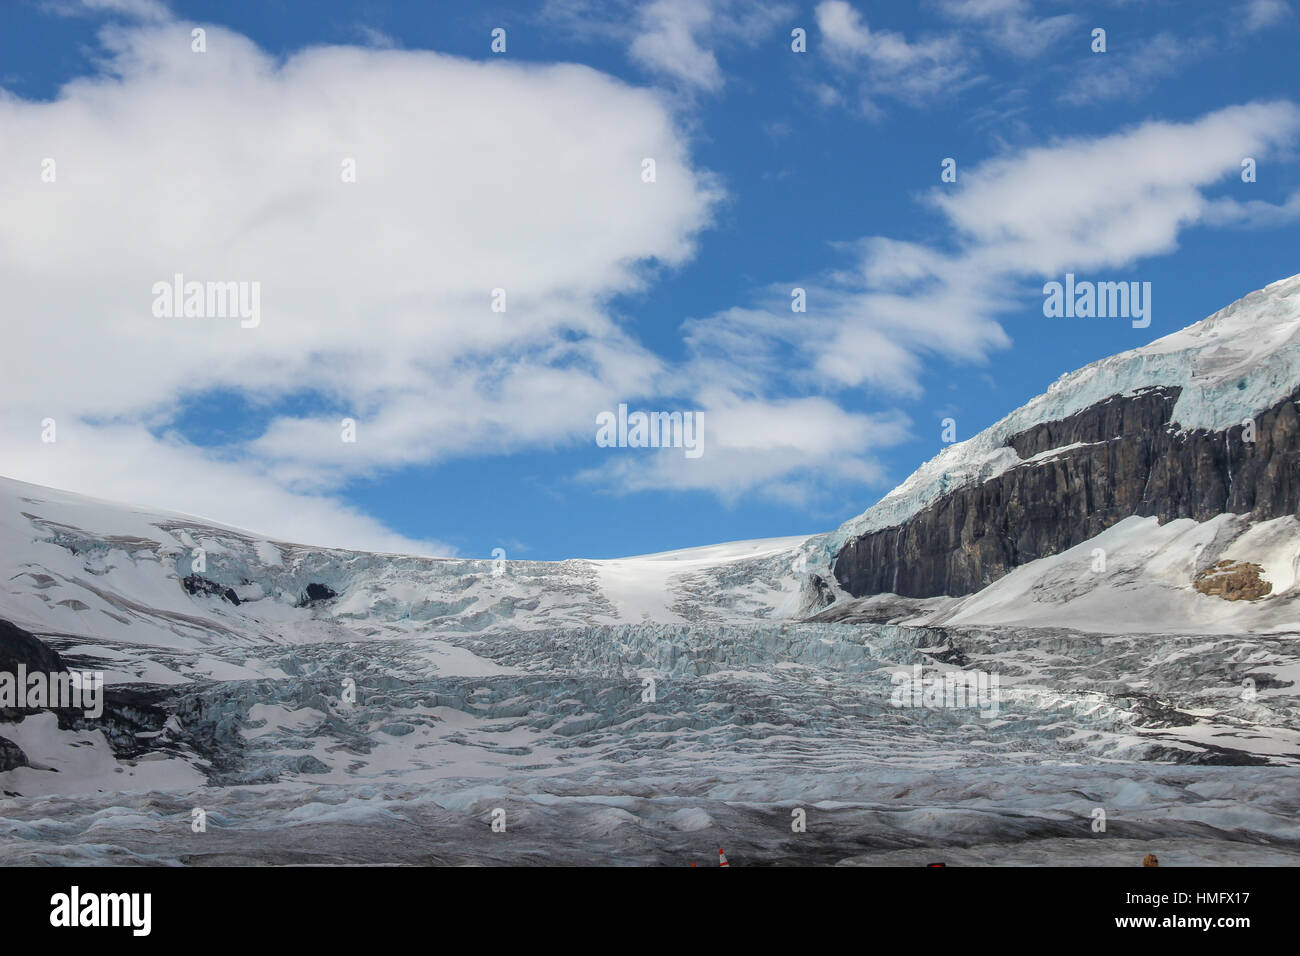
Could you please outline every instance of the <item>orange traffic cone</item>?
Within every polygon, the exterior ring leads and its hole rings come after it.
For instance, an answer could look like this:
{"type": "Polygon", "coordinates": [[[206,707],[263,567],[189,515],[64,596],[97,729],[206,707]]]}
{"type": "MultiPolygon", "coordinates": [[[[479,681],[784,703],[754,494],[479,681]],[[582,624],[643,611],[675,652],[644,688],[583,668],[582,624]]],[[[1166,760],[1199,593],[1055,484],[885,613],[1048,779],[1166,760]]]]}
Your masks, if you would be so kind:
{"type": "Polygon", "coordinates": [[[722,867],[728,867],[729,863],[721,847],[718,852],[719,852],[719,865],[722,867]]]}

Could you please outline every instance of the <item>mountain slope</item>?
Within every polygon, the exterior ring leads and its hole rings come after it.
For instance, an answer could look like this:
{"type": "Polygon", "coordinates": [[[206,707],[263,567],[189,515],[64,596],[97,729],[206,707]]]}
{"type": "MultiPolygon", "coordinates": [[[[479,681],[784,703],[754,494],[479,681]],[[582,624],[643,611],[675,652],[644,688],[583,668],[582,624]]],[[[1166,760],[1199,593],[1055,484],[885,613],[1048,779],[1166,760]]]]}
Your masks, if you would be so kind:
{"type": "MultiPolygon", "coordinates": [[[[1094,541],[1108,529],[1128,518],[1150,516],[1162,524],[1185,518],[1204,523],[1225,515],[1243,515],[1248,523],[1295,517],[1300,505],[1300,275],[1253,293],[1199,323],[1144,347],[1104,359],[1060,379],[1051,389],[972,439],[948,447],[875,506],[818,542],[821,558],[832,565],[836,585],[851,598],[889,593],[914,599],[969,595],[982,590],[1016,569],[1094,541]]],[[[1220,553],[1202,547],[1187,568],[1186,588],[1220,553]]],[[[1289,578],[1284,589],[1274,586],[1271,600],[1280,600],[1293,583],[1289,578]]]]}
{"type": "Polygon", "coordinates": [[[740,542],[624,559],[551,562],[430,558],[305,547],[184,515],[160,513],[0,478],[0,616],[37,633],[190,650],[216,644],[300,643],[334,639],[398,636],[416,631],[468,635],[489,630],[760,619],[769,616],[797,590],[790,564],[803,537],[740,542]]]}

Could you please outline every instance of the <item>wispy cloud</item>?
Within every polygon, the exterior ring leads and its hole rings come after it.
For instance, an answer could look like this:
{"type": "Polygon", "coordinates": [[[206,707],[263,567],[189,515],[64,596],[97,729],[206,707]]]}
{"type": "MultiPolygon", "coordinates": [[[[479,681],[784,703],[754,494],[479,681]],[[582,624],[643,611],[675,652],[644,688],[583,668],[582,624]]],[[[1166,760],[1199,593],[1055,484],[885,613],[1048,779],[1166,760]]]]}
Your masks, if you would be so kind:
{"type": "Polygon", "coordinates": [[[1163,31],[1140,41],[1132,48],[1118,47],[1113,39],[1107,53],[1091,55],[1082,60],[1074,79],[1061,95],[1061,101],[1074,105],[1092,104],[1139,96],[1149,91],[1158,81],[1175,75],[1214,48],[1216,39],[1206,36],[1185,37],[1163,31]]]}
{"type": "Polygon", "coordinates": [[[364,45],[379,49],[395,49],[402,45],[392,36],[368,24],[359,23],[352,26],[352,31],[364,45]]]}
{"type": "Polygon", "coordinates": [[[113,14],[137,20],[159,22],[171,19],[171,13],[167,5],[159,0],[44,0],[43,6],[51,12],[61,15],[70,16],[92,14],[113,14]]]}
{"type": "Polygon", "coordinates": [[[941,7],[943,12],[961,23],[978,29],[989,45],[1024,59],[1041,57],[1073,31],[1078,29],[1082,21],[1078,15],[1069,13],[1044,16],[1037,15],[1028,0],[944,0],[941,7]]]}
{"type": "Polygon", "coordinates": [[[857,10],[844,0],[825,0],[816,7],[816,21],[822,43],[832,61],[849,70],[861,84],[863,110],[872,115],[880,114],[875,98],[884,97],[919,103],[938,95],[952,92],[971,76],[968,54],[955,36],[949,34],[910,40],[901,33],[871,28],[857,10]]]}
{"type": "Polygon", "coordinates": [[[902,32],[873,26],[857,7],[844,0],[822,0],[814,10],[821,43],[832,67],[832,83],[822,83],[816,93],[824,106],[848,101],[870,118],[881,119],[890,100],[915,108],[958,95],[966,89],[989,82],[990,74],[981,64],[987,54],[1002,60],[1008,53],[1019,62],[1041,58],[1081,25],[1080,18],[1073,14],[1039,15],[1026,0],[941,0],[938,7],[943,16],[935,19],[936,29],[910,37],[902,32]]]}
{"type": "Polygon", "coordinates": [[[630,59],[657,78],[691,92],[716,93],[725,85],[725,74],[717,58],[718,52],[738,47],[752,47],[771,35],[774,29],[793,14],[794,8],[787,4],[765,0],[652,0],[646,3],[633,3],[626,0],[595,4],[585,0],[549,0],[542,17],[552,23],[562,23],[577,34],[625,44],[630,59]]]}
{"type": "Polygon", "coordinates": [[[1248,32],[1255,32],[1275,26],[1283,22],[1292,16],[1292,12],[1286,0],[1249,0],[1245,6],[1244,14],[1240,21],[1243,29],[1248,32]]]}

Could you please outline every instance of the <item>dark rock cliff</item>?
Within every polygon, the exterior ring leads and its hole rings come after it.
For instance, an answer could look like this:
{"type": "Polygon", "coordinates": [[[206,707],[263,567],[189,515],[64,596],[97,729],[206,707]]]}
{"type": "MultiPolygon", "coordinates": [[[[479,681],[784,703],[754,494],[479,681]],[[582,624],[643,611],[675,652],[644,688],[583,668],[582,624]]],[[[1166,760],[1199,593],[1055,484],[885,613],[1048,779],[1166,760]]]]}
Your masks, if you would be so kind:
{"type": "Polygon", "coordinates": [[[848,541],[836,556],[834,574],[841,587],[854,596],[891,592],[910,598],[968,594],[982,589],[1015,567],[1080,544],[1129,515],[1156,516],[1161,523],[1178,518],[1206,520],[1222,513],[1248,514],[1258,521],[1300,512],[1300,390],[1254,418],[1254,442],[1241,424],[1225,431],[1181,430],[1169,422],[1179,388],[1151,388],[1129,396],[1113,396],[1063,420],[1038,424],[1007,441],[1022,459],[1079,443],[1036,462],[1027,461],[987,481],[952,491],[899,526],[874,531],[848,541]]]}
{"type": "MultiPolygon", "coordinates": [[[[139,686],[119,686],[102,689],[103,712],[98,718],[87,718],[83,711],[68,708],[42,707],[35,710],[13,707],[0,707],[0,723],[22,720],[36,712],[47,710],[56,713],[60,729],[82,728],[102,731],[117,756],[135,756],[151,749],[150,735],[160,732],[168,714],[162,704],[175,693],[174,689],[139,686]]],[[[68,666],[55,650],[31,633],[5,620],[0,620],[0,672],[16,676],[21,664],[28,675],[37,672],[52,675],[68,671],[68,666]]],[[[6,738],[0,737],[0,771],[26,764],[26,759],[19,748],[6,738]]]]}

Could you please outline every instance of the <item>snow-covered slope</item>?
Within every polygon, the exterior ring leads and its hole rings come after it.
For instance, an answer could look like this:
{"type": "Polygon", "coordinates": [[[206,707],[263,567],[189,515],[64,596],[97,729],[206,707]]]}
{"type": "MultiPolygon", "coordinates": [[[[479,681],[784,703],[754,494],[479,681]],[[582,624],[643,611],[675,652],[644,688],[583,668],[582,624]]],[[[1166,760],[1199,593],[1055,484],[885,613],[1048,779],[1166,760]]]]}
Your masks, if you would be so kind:
{"type": "Polygon", "coordinates": [[[473,633],[504,627],[519,629],[764,618],[795,591],[797,582],[789,567],[802,538],[739,542],[616,560],[543,562],[430,558],[302,547],[180,514],[158,513],[0,478],[0,616],[34,632],[191,650],[213,643],[296,643],[420,632],[473,633]],[[302,599],[310,584],[326,585],[337,597],[305,607],[302,599]],[[181,582],[193,573],[218,587],[217,593],[188,593],[181,582]],[[229,588],[238,604],[222,595],[229,588]]]}
{"type": "Polygon", "coordinates": [[[958,625],[1005,625],[1072,628],[1082,631],[1112,633],[1202,633],[1207,634],[1295,632],[1300,625],[1300,592],[1296,587],[1300,558],[1300,523],[1292,516],[1252,525],[1235,516],[1223,515],[1204,523],[1185,519],[1158,525],[1154,518],[1130,517],[1076,548],[1027,564],[942,613],[917,619],[928,623],[958,625]],[[1262,564],[1262,578],[1273,586],[1270,594],[1259,600],[1230,601],[1196,591],[1191,584],[1196,571],[1218,560],[1262,564]]]}
{"type": "Polygon", "coordinates": [[[1205,523],[1183,519],[1160,525],[1155,518],[1129,517],[1075,548],[1021,566],[974,595],[958,599],[946,598],[921,600],[894,607],[894,613],[872,613],[890,608],[888,596],[854,602],[850,598],[834,617],[882,617],[916,626],[994,626],[1058,628],[1101,634],[1292,634],[1300,627],[1300,522],[1292,516],[1253,524],[1238,516],[1222,515],[1205,523]],[[1260,564],[1261,578],[1273,587],[1262,599],[1233,601],[1198,592],[1192,584],[1197,572],[1220,560],[1260,564]]]}

